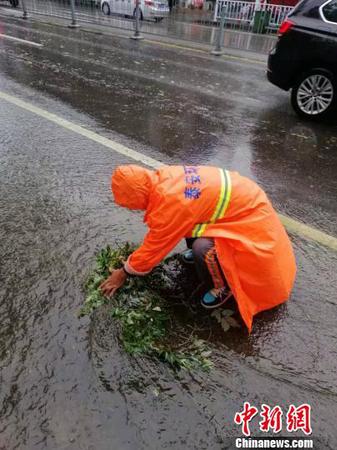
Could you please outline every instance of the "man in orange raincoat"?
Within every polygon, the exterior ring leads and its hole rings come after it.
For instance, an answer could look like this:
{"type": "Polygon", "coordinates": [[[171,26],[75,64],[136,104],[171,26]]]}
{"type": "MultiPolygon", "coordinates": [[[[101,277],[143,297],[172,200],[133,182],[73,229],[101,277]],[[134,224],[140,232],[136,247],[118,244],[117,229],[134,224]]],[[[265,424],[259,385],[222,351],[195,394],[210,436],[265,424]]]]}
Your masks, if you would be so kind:
{"type": "Polygon", "coordinates": [[[112,189],[115,201],[118,205],[132,209],[145,211],[144,222],[148,225],[149,230],[141,246],[130,256],[122,269],[114,271],[101,286],[104,295],[111,296],[126,280],[128,276],[145,276],[178,244],[181,239],[186,238],[191,248],[185,255],[185,261],[194,261],[200,279],[209,289],[200,301],[204,307],[216,307],[221,305],[233,294],[241,315],[247,327],[251,332],[253,316],[261,311],[269,309],[286,301],[289,297],[295,279],[296,267],[292,246],[285,230],[265,193],[257,184],[235,172],[231,172],[220,168],[203,166],[163,166],[154,172],[135,165],[119,166],[114,172],[112,178],[112,189]]]}

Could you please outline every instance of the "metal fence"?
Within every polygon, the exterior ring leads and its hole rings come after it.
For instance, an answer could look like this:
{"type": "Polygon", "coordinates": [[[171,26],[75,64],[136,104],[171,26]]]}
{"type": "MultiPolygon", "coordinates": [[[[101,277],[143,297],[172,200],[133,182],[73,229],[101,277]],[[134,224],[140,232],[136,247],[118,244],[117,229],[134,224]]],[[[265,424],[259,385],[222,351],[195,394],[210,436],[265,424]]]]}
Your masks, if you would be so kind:
{"type": "Polygon", "coordinates": [[[225,0],[217,0],[214,12],[213,20],[216,22],[220,22],[221,13],[223,13],[225,18],[225,27],[243,31],[259,33],[275,33],[281,24],[293,9],[291,6],[276,5],[264,3],[247,1],[225,0]]]}
{"type": "MultiPolygon", "coordinates": [[[[266,53],[270,51],[274,44],[274,37],[271,33],[292,8],[276,7],[272,6],[267,10],[261,10],[268,13],[268,36],[262,35],[264,30],[254,28],[254,21],[258,14],[254,3],[246,1],[222,0],[201,3],[197,0],[180,0],[180,4],[174,4],[174,0],[156,0],[170,5],[170,9],[161,21],[151,20],[151,18],[140,16],[138,31],[146,35],[156,35],[192,41],[213,46],[217,43],[221,28],[225,28],[225,33],[222,33],[220,45],[223,46],[266,53]],[[220,27],[219,17],[221,12],[225,13],[224,25],[220,27]]],[[[133,13],[134,2],[139,1],[141,5],[153,0],[19,0],[22,8],[26,12],[26,16],[35,15],[41,15],[64,19],[70,22],[71,26],[90,24],[95,27],[121,28],[131,34],[135,33],[136,23],[133,13]],[[121,3],[125,9],[118,12],[113,8],[117,1],[121,3]],[[105,1],[109,2],[110,6],[109,15],[104,10],[103,5],[105,1]]]]}

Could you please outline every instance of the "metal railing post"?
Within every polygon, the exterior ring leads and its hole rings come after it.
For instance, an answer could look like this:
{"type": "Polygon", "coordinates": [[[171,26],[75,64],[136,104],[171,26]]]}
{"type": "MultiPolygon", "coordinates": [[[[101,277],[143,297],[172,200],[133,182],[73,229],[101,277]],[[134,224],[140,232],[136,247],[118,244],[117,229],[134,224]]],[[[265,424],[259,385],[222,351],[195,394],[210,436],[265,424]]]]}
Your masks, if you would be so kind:
{"type": "Polygon", "coordinates": [[[214,12],[213,21],[216,22],[217,20],[218,13],[219,3],[220,0],[216,0],[216,2],[214,12]]]}
{"type": "Polygon", "coordinates": [[[77,22],[75,8],[75,0],[70,0],[71,12],[71,24],[67,27],[72,28],[78,28],[79,26],[77,22]]]}
{"type": "Polygon", "coordinates": [[[211,54],[218,56],[219,56],[223,53],[222,50],[223,41],[224,35],[224,30],[226,15],[226,7],[224,6],[224,2],[222,2],[221,5],[220,23],[216,41],[216,44],[214,50],[212,50],[211,54]]]}
{"type": "Polygon", "coordinates": [[[140,0],[136,0],[135,19],[135,32],[133,36],[131,36],[131,39],[138,40],[144,39],[143,38],[140,34],[140,10],[139,6],[140,0]]]}
{"type": "Polygon", "coordinates": [[[26,2],[25,0],[21,0],[22,4],[23,14],[22,19],[26,19],[24,20],[28,19],[28,13],[27,9],[26,2]]]}

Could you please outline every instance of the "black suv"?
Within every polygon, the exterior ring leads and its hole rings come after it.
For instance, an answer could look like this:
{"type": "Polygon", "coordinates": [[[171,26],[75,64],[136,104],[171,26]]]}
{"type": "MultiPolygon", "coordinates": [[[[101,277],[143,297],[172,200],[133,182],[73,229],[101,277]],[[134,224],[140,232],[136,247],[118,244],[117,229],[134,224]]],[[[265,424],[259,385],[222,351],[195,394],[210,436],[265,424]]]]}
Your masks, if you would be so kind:
{"type": "Polygon", "coordinates": [[[267,76],[270,82],[285,90],[292,89],[291,99],[294,109],[300,116],[313,119],[324,116],[331,112],[337,106],[337,0],[302,0],[280,27],[278,43],[269,55],[267,76]]]}

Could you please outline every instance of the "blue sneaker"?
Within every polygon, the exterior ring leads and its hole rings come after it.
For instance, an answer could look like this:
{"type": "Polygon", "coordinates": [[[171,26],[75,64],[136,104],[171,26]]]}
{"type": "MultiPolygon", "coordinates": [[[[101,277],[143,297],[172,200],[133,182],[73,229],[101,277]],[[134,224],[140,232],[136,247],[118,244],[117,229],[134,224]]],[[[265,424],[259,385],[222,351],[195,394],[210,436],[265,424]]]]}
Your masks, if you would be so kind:
{"type": "Polygon", "coordinates": [[[225,288],[217,289],[213,289],[207,292],[201,300],[201,304],[204,308],[209,309],[213,309],[221,306],[225,303],[232,297],[232,293],[229,289],[224,287],[225,288]]]}
{"type": "Polygon", "coordinates": [[[187,264],[194,264],[194,257],[192,249],[186,249],[181,255],[183,262],[187,264]]]}

